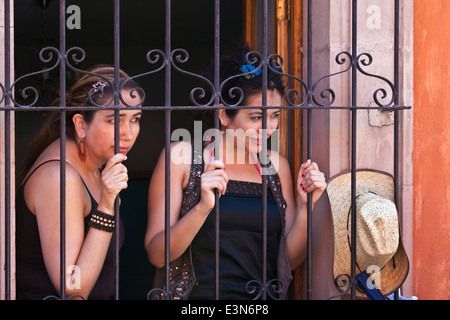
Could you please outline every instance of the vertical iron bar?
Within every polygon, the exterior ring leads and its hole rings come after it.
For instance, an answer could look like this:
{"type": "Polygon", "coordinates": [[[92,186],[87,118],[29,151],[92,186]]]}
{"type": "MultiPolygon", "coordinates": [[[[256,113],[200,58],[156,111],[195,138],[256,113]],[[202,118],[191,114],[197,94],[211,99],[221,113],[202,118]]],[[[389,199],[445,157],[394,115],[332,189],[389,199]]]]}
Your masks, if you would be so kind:
{"type": "MultiPolygon", "coordinates": [[[[351,126],[352,124],[351,169],[351,206],[352,210],[351,229],[351,278],[352,280],[351,297],[353,301],[356,296],[356,249],[357,251],[356,244],[356,162],[357,122],[357,113],[356,109],[352,109],[351,113],[352,121],[351,126]]],[[[357,106],[357,73],[356,62],[355,60],[357,56],[357,0],[352,0],[352,55],[353,59],[352,74],[352,106],[357,106]]]]}
{"type": "MultiPolygon", "coordinates": [[[[5,299],[10,301],[11,279],[10,277],[11,273],[11,236],[10,232],[11,220],[11,151],[11,138],[10,134],[11,128],[11,122],[10,111],[6,109],[5,114],[5,299]]],[[[10,92],[6,92],[10,87],[10,18],[10,0],[5,0],[4,10],[5,28],[5,93],[5,107],[10,107],[10,92]]]]}
{"type": "MultiPolygon", "coordinates": [[[[394,32],[394,105],[397,106],[399,105],[399,32],[400,24],[399,20],[400,12],[400,7],[399,0],[395,0],[395,12],[394,17],[395,21],[394,32]]],[[[400,194],[399,185],[400,181],[399,176],[399,130],[399,113],[397,109],[394,112],[394,202],[398,210],[400,204],[399,199],[400,194]]],[[[398,301],[399,295],[399,290],[394,291],[394,299],[398,301]]],[[[400,232],[402,232],[401,224],[402,218],[402,214],[399,210],[400,232]]]]}
{"type": "MultiPolygon", "coordinates": [[[[114,105],[119,107],[120,103],[118,93],[120,89],[120,0],[115,0],[114,3],[114,87],[115,85],[114,92],[115,92],[114,99],[114,105]]],[[[114,213],[115,211],[115,222],[114,245],[115,253],[114,257],[115,273],[115,300],[119,300],[119,261],[120,239],[120,229],[119,196],[117,196],[115,200],[114,213]]],[[[114,153],[116,154],[120,152],[120,125],[119,110],[115,108],[114,113],[114,153]]]]}
{"type": "MultiPolygon", "coordinates": [[[[312,211],[311,196],[309,193],[307,196],[307,300],[312,300],[312,211]]],[[[309,92],[308,95],[308,106],[312,105],[312,58],[313,49],[312,44],[312,0],[308,0],[308,20],[307,22],[308,26],[307,35],[308,59],[307,66],[307,83],[309,92]]],[[[307,121],[308,125],[307,130],[307,158],[311,160],[312,154],[312,114],[311,109],[307,109],[307,121]]]]}
{"type": "MultiPolygon", "coordinates": [[[[288,44],[287,55],[288,67],[287,74],[294,74],[293,68],[292,59],[292,48],[291,23],[292,23],[291,10],[292,5],[290,0],[288,2],[288,33],[287,31],[288,37],[288,44]]],[[[289,109],[287,111],[287,119],[288,127],[287,134],[289,142],[292,136],[292,120],[293,110],[289,109]]],[[[292,163],[292,143],[290,143],[288,143],[287,157],[289,162],[290,167],[293,168],[292,163]]],[[[288,77],[287,82],[287,87],[292,88],[293,81],[291,77],[288,77]]],[[[300,59],[297,56],[296,59],[300,59]]]]}
{"type": "MultiPolygon", "coordinates": [[[[216,89],[216,93],[220,91],[220,0],[215,0],[215,24],[214,28],[215,32],[214,39],[214,43],[215,59],[214,66],[215,70],[214,75],[214,84],[216,89]]],[[[219,194],[217,190],[215,190],[215,263],[214,261],[215,269],[215,299],[219,301],[219,280],[219,267],[220,261],[219,257],[220,253],[220,242],[219,230],[220,226],[219,213],[219,194]]],[[[219,130],[219,112],[216,108],[214,111],[214,127],[219,130]]],[[[215,107],[220,105],[219,95],[216,95],[215,100],[215,107]]],[[[218,160],[221,150],[215,150],[215,160],[218,160]]]]}
{"type": "MultiPolygon", "coordinates": [[[[262,279],[264,288],[262,297],[263,301],[267,299],[267,286],[266,288],[267,280],[267,175],[263,174],[262,177],[262,202],[263,236],[263,275],[262,279]]],[[[263,62],[267,61],[268,51],[268,10],[268,0],[263,1],[263,28],[262,51],[263,62]]],[[[266,165],[267,153],[267,108],[262,108],[262,139],[263,143],[262,154],[263,163],[261,165],[266,165]]],[[[262,105],[263,107],[267,106],[267,64],[263,63],[263,70],[262,77],[263,75],[262,88],[262,105]]]]}
{"type": "MultiPolygon", "coordinates": [[[[171,115],[171,110],[165,110],[165,257],[166,289],[168,294],[170,291],[170,159],[171,153],[170,153],[171,115]]],[[[165,15],[166,16],[165,23],[165,53],[167,60],[171,55],[171,0],[166,0],[165,15]]],[[[167,63],[165,71],[165,106],[171,106],[171,68],[170,63],[167,63]]]]}
{"type": "MultiPolygon", "coordinates": [[[[66,192],[65,188],[66,182],[66,121],[66,110],[62,108],[60,116],[60,299],[65,301],[65,281],[66,267],[65,263],[66,257],[66,227],[65,229],[66,221],[66,192]]],[[[66,107],[66,78],[65,59],[66,45],[65,40],[66,36],[65,32],[66,12],[65,0],[60,0],[59,12],[59,36],[61,61],[60,66],[60,82],[59,86],[60,94],[60,107],[66,107]]]]}

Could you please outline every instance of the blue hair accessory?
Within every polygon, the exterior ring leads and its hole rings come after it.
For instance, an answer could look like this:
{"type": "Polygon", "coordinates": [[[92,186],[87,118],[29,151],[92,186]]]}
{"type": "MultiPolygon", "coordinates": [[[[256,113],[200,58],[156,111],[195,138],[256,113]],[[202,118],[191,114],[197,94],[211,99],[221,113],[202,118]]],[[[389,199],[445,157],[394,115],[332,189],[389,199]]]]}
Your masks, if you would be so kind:
{"type": "Polygon", "coordinates": [[[262,74],[262,70],[260,69],[256,71],[254,70],[256,70],[255,66],[247,64],[244,64],[240,69],[242,72],[246,74],[245,77],[247,79],[251,79],[255,77],[259,76],[262,74]]]}
{"type": "Polygon", "coordinates": [[[94,89],[94,93],[99,91],[103,93],[104,89],[105,85],[106,87],[106,82],[99,82],[101,81],[97,82],[97,83],[92,85],[92,86],[94,89]]]}

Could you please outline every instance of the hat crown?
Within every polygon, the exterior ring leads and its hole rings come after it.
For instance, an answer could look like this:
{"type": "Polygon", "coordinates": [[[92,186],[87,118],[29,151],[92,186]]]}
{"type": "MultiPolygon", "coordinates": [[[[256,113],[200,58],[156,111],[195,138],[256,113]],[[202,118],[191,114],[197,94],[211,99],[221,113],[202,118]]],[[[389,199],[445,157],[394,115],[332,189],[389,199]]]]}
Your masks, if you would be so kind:
{"type": "MultiPolygon", "coordinates": [[[[356,220],[356,254],[357,272],[364,271],[360,266],[364,263],[364,267],[376,265],[380,267],[379,279],[380,283],[380,290],[383,295],[390,294],[403,283],[409,272],[409,263],[408,258],[402,242],[398,224],[393,223],[399,219],[396,211],[393,197],[394,193],[394,179],[389,173],[372,170],[362,169],[356,171],[356,202],[355,206],[356,220]],[[382,198],[378,205],[388,206],[387,214],[378,215],[386,210],[379,209],[373,211],[371,220],[363,217],[376,202],[370,203],[376,198],[382,198]],[[358,229],[370,227],[379,232],[374,233],[379,239],[371,235],[372,244],[358,235],[358,229]],[[398,246],[395,241],[391,241],[391,237],[380,231],[389,229],[395,225],[394,233],[398,235],[398,246]],[[363,248],[375,248],[373,252],[383,252],[378,260],[374,260],[372,251],[363,248]],[[388,255],[383,254],[397,248],[391,259],[387,260],[388,255]],[[387,218],[394,212],[397,220],[387,218]],[[369,257],[369,261],[364,262],[363,257],[369,257]]],[[[341,279],[340,275],[351,275],[351,270],[351,234],[351,229],[352,172],[340,174],[329,181],[327,188],[327,194],[329,198],[333,223],[334,243],[333,274],[335,280],[341,279]]],[[[338,290],[345,291],[348,287],[348,282],[340,284],[337,280],[336,285],[338,290]]],[[[366,298],[365,294],[356,290],[356,296],[366,298]]],[[[367,272],[377,272],[376,267],[367,272]]]]}
{"type": "Polygon", "coordinates": [[[381,269],[394,255],[397,250],[399,242],[398,221],[398,217],[395,205],[392,201],[369,192],[358,197],[356,201],[356,224],[357,222],[356,243],[357,263],[362,270],[366,270],[370,266],[376,266],[381,269]]]}

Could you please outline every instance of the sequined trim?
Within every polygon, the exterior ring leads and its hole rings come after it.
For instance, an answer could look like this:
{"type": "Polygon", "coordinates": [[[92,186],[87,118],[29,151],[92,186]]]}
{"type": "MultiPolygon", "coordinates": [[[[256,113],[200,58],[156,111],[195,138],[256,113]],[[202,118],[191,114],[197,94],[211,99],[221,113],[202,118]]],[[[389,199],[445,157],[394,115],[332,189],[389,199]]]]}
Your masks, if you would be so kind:
{"type": "MultiPolygon", "coordinates": [[[[243,181],[229,180],[227,186],[226,194],[236,194],[253,195],[258,196],[262,195],[262,184],[260,183],[255,182],[243,181]]],[[[266,187],[269,189],[269,186],[266,187]]]]}
{"type": "Polygon", "coordinates": [[[180,217],[184,216],[188,212],[197,204],[199,197],[200,187],[201,181],[200,177],[203,172],[203,168],[202,155],[201,151],[197,150],[193,147],[193,157],[191,165],[190,174],[187,187],[184,189],[183,196],[182,205],[180,213],[180,217]]]}

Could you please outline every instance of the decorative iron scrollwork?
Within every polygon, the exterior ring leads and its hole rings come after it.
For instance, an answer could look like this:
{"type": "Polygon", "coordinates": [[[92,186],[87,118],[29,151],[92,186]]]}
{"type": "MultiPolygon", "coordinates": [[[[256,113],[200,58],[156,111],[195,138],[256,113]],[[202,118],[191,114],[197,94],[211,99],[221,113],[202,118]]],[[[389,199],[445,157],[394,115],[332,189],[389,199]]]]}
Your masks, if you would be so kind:
{"type": "Polygon", "coordinates": [[[214,86],[210,80],[203,76],[190,72],[179,67],[175,62],[182,63],[186,63],[189,59],[189,53],[184,49],[179,48],[172,51],[170,59],[172,67],[177,71],[183,74],[197,78],[206,83],[211,91],[211,96],[206,103],[202,103],[197,100],[197,98],[204,99],[206,95],[205,89],[201,87],[197,87],[191,90],[190,94],[190,98],[192,103],[197,106],[205,106],[209,105],[213,102],[216,97],[216,91],[214,86]]]}
{"type": "Polygon", "coordinates": [[[391,106],[394,103],[396,95],[395,89],[393,83],[384,77],[366,72],[362,67],[363,66],[365,67],[371,65],[373,61],[373,56],[368,53],[360,53],[356,58],[356,66],[359,71],[363,74],[367,76],[372,77],[379,79],[383,81],[391,88],[392,92],[392,98],[388,103],[384,104],[380,102],[379,97],[380,92],[382,94],[380,99],[386,99],[387,93],[384,88],[380,88],[374,91],[373,96],[374,101],[378,106],[383,108],[391,106]]]}
{"type": "Polygon", "coordinates": [[[353,279],[347,274],[339,274],[334,280],[336,287],[341,288],[347,287],[346,289],[339,294],[329,297],[323,300],[331,300],[345,295],[349,293],[353,285],[353,279]]]}
{"type": "Polygon", "coordinates": [[[140,105],[145,101],[146,95],[145,91],[142,87],[137,87],[130,90],[129,94],[132,99],[136,98],[135,92],[138,92],[141,98],[139,102],[133,105],[129,105],[123,98],[123,89],[127,82],[132,80],[130,79],[136,80],[137,78],[145,76],[156,73],[164,69],[169,63],[167,58],[165,54],[162,50],[156,49],[148,51],[146,55],[146,59],[149,64],[154,65],[159,62],[161,63],[156,69],[148,71],[138,75],[132,76],[123,82],[120,87],[119,94],[119,98],[122,103],[127,107],[136,107],[140,105]]]}
{"type": "Polygon", "coordinates": [[[245,287],[246,292],[251,295],[257,295],[252,300],[259,300],[263,295],[265,293],[272,299],[276,300],[280,300],[279,295],[283,290],[281,281],[277,279],[272,279],[264,285],[258,280],[252,280],[248,282],[245,287]]]}
{"type": "Polygon", "coordinates": [[[2,84],[3,95],[2,100],[3,101],[5,95],[9,95],[10,98],[13,104],[20,107],[31,107],[35,105],[39,98],[39,92],[35,87],[29,86],[26,87],[21,90],[21,94],[22,98],[26,100],[30,98],[30,93],[33,99],[31,103],[27,104],[21,104],[16,101],[12,93],[14,88],[18,82],[25,78],[45,73],[50,71],[56,68],[64,57],[62,57],[58,49],[54,47],[44,47],[39,53],[39,58],[41,62],[45,63],[49,63],[53,60],[55,60],[54,64],[47,68],[34,72],[26,74],[16,79],[13,83],[10,88],[4,88],[2,84]],[[56,56],[56,59],[53,57],[56,56]]]}
{"type": "Polygon", "coordinates": [[[59,297],[54,295],[50,295],[43,298],[42,300],[71,300],[73,298],[80,298],[82,300],[87,300],[84,297],[78,294],[74,294],[69,296],[64,299],[62,299],[59,297]]]}
{"type": "Polygon", "coordinates": [[[353,64],[353,60],[352,55],[348,52],[344,51],[336,54],[335,60],[338,65],[344,65],[349,59],[349,64],[344,70],[328,75],[322,77],[317,80],[312,86],[311,91],[312,99],[317,105],[322,107],[327,106],[332,106],[335,101],[336,96],[334,90],[330,88],[323,89],[320,93],[320,97],[323,99],[329,99],[329,102],[325,104],[321,104],[316,97],[315,91],[317,86],[320,82],[326,78],[329,78],[347,72],[352,68],[353,64]]]}

